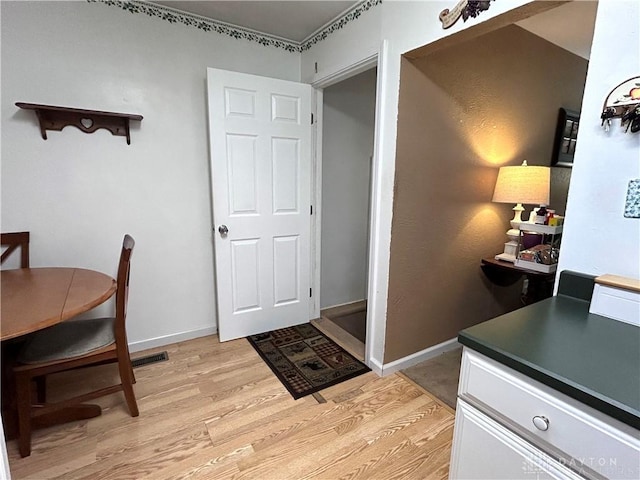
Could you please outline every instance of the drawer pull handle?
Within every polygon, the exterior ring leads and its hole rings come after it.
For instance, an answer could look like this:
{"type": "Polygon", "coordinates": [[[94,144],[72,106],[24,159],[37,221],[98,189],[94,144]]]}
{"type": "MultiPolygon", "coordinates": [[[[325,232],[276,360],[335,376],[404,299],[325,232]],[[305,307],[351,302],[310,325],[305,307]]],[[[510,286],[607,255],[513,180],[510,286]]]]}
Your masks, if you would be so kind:
{"type": "Polygon", "coordinates": [[[544,431],[548,430],[549,426],[549,419],[544,416],[534,416],[532,420],[535,427],[542,431],[544,431]]]}

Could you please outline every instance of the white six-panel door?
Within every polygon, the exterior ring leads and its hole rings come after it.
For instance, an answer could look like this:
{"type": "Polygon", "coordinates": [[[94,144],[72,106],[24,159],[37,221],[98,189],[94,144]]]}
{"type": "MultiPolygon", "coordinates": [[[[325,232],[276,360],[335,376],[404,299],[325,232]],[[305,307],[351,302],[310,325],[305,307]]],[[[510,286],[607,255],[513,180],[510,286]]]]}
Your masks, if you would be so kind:
{"type": "Polygon", "coordinates": [[[223,341],[302,323],[309,321],[310,262],[311,85],[209,68],[207,72],[208,87],[210,147],[219,338],[223,341]]]}

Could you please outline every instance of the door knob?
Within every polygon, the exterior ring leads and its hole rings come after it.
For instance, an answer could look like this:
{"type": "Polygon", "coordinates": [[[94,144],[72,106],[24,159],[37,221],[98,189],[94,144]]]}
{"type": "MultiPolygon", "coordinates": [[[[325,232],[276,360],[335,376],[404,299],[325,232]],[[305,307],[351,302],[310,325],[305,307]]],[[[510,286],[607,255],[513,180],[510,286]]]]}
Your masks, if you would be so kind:
{"type": "Polygon", "coordinates": [[[218,229],[219,232],[221,236],[226,236],[228,233],[228,229],[226,225],[220,225],[218,229]]]}

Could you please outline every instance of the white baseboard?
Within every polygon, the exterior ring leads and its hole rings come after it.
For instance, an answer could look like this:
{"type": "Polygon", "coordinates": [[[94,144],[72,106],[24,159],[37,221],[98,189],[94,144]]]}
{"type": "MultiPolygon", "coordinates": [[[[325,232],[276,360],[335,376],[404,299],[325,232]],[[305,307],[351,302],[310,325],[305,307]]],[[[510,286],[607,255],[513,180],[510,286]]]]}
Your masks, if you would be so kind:
{"type": "Polygon", "coordinates": [[[372,365],[371,369],[381,376],[386,376],[424,361],[430,359],[461,346],[457,341],[457,337],[456,337],[405,357],[383,365],[377,365],[375,366],[381,370],[377,372],[372,365]]]}
{"type": "Polygon", "coordinates": [[[320,311],[330,310],[335,308],[339,308],[348,306],[361,303],[362,302],[366,302],[366,299],[362,298],[364,299],[355,300],[344,303],[339,304],[330,306],[320,307],[320,311]]]}
{"type": "Polygon", "coordinates": [[[383,369],[383,365],[378,361],[375,359],[371,358],[369,361],[368,365],[371,370],[379,376],[382,376],[383,369]]]}
{"type": "Polygon", "coordinates": [[[207,328],[183,332],[136,342],[129,343],[129,348],[130,352],[137,352],[148,349],[167,345],[197,338],[205,336],[217,334],[217,327],[207,327],[207,328]]]}
{"type": "MultiPolygon", "coordinates": [[[[386,376],[437,356],[460,346],[456,337],[446,341],[410,355],[386,364],[382,364],[376,359],[370,358],[368,365],[373,372],[380,376],[386,376]]],[[[217,334],[217,327],[207,327],[207,328],[174,334],[131,343],[129,345],[130,352],[137,352],[148,349],[158,347],[205,336],[217,334]]]]}

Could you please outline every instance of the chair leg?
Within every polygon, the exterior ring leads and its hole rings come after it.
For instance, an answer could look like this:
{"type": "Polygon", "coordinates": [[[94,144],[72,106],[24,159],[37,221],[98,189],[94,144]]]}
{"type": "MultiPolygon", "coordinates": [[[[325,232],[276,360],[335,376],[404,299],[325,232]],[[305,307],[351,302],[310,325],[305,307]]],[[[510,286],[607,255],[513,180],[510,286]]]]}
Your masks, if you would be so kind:
{"type": "Polygon", "coordinates": [[[21,457],[26,457],[30,455],[31,451],[31,380],[29,375],[25,374],[16,374],[16,387],[18,422],[18,431],[19,435],[18,442],[19,450],[21,457]]]}
{"type": "Polygon", "coordinates": [[[128,359],[128,363],[130,371],[131,377],[131,381],[134,385],[136,382],[136,380],[132,364],[129,352],[127,350],[128,359]]]}
{"type": "Polygon", "coordinates": [[[133,376],[131,363],[125,360],[119,359],[118,364],[119,372],[124,394],[131,416],[134,417],[138,416],[139,412],[135,396],[132,385],[133,376]]]}

